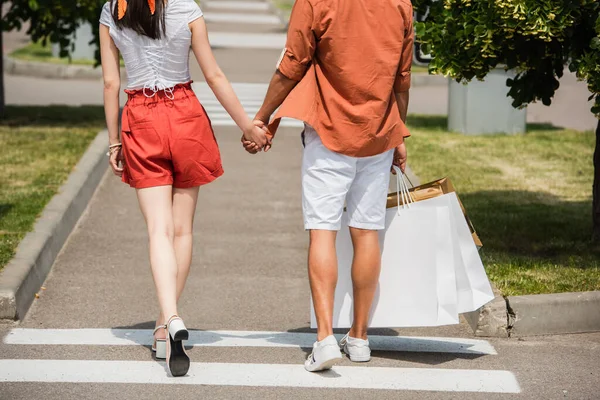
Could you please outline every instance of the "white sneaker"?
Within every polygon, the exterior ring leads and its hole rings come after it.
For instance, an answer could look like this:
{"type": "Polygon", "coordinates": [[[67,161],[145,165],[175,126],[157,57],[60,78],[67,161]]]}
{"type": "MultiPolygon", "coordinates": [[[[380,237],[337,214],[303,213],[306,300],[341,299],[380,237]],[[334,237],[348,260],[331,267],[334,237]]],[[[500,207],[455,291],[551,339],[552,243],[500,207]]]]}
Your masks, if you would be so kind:
{"type": "Polygon", "coordinates": [[[312,352],[308,357],[305,363],[305,369],[310,372],[323,371],[331,368],[333,365],[342,360],[342,357],[339,346],[336,339],[332,334],[326,338],[318,342],[314,343],[312,352]]]}
{"type": "Polygon", "coordinates": [[[339,344],[340,348],[349,356],[351,361],[356,362],[366,362],[370,361],[371,356],[371,352],[368,339],[363,341],[363,339],[350,337],[348,332],[342,339],[339,344]]]}

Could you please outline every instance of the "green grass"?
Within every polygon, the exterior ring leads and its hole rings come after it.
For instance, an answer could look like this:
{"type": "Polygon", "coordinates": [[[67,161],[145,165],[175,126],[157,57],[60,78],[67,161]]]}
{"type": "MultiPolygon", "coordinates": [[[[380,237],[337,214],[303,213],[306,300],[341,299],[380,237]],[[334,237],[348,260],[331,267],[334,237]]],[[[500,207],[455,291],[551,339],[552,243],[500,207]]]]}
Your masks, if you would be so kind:
{"type": "Polygon", "coordinates": [[[51,45],[49,44],[45,46],[39,43],[32,43],[24,47],[16,50],[11,53],[10,56],[16,59],[28,61],[44,62],[58,64],[65,64],[84,65],[95,66],[95,60],[81,59],[73,59],[69,60],[68,58],[53,57],[52,54],[51,45]]]}
{"type": "Polygon", "coordinates": [[[5,113],[5,118],[0,121],[0,169],[2,173],[0,177],[0,269],[2,269],[14,255],[17,246],[27,232],[31,231],[35,221],[45,206],[65,180],[99,130],[103,129],[104,123],[103,107],[66,107],[62,106],[42,107],[16,107],[8,106],[5,113]]]}
{"type": "Polygon", "coordinates": [[[414,74],[428,74],[428,67],[415,64],[413,64],[411,68],[411,72],[414,74]]]}
{"type": "MultiPolygon", "coordinates": [[[[57,64],[63,64],[95,66],[95,60],[89,59],[71,59],[67,58],[53,57],[50,43],[44,46],[40,43],[31,43],[28,45],[14,51],[10,54],[11,57],[19,60],[50,63],[57,64]]],[[[124,67],[124,63],[122,59],[120,61],[121,67],[124,67]]]]}
{"type": "Polygon", "coordinates": [[[593,175],[592,157],[595,140],[594,133],[564,130],[544,125],[530,125],[526,135],[465,136],[446,132],[446,117],[431,117],[413,116],[408,122],[413,136],[407,141],[409,152],[409,163],[423,183],[445,176],[451,178],[484,245],[481,254],[489,276],[504,295],[551,293],[573,291],[600,290],[600,246],[591,242],[591,194],[593,175]]]}
{"type": "Polygon", "coordinates": [[[274,0],[274,3],[276,7],[280,9],[284,12],[287,12],[288,16],[291,12],[292,8],[294,4],[294,0],[274,0]]]}

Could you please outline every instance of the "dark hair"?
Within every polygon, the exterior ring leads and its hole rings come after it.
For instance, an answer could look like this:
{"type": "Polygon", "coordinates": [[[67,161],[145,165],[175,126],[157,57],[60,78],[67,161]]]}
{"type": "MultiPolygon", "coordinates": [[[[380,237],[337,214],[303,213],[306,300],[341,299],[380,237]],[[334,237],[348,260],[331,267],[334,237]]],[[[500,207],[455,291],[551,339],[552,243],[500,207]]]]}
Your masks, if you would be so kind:
{"type": "Polygon", "coordinates": [[[139,34],[144,35],[153,39],[159,39],[165,35],[165,0],[155,0],[155,12],[152,16],[147,0],[127,0],[127,8],[124,17],[118,20],[118,7],[117,0],[111,0],[111,6],[113,10],[112,15],[118,29],[128,28],[133,30],[139,34]]]}

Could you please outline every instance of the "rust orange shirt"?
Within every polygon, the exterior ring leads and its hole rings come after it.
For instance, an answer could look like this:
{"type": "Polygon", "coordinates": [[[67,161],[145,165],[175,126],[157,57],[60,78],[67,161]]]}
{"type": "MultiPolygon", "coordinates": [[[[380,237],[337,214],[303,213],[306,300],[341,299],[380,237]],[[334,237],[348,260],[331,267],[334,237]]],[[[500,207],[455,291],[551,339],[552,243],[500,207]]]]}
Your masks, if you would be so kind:
{"type": "Polygon", "coordinates": [[[327,148],[333,151],[355,157],[371,156],[382,153],[402,143],[405,137],[411,135],[401,119],[394,92],[409,91],[414,39],[412,6],[410,0],[296,0],[290,19],[286,46],[277,69],[288,78],[299,82],[280,107],[269,127],[274,135],[281,117],[287,117],[302,120],[314,128],[327,148]]]}

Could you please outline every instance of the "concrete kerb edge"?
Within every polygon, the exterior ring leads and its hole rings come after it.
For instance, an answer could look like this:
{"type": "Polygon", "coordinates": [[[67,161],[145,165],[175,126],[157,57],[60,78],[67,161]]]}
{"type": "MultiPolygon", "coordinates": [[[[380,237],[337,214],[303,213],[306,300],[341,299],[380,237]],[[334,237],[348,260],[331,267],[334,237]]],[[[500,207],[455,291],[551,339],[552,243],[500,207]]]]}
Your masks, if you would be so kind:
{"type": "Polygon", "coordinates": [[[17,320],[23,318],[34,300],[35,295],[43,284],[56,258],[70,234],[78,222],[108,168],[108,164],[105,159],[106,145],[106,131],[102,131],[97,135],[58,192],[45,207],[32,232],[28,233],[19,245],[15,256],[0,273],[0,320],[17,320]]]}
{"type": "Polygon", "coordinates": [[[503,296],[494,288],[496,298],[476,311],[463,315],[473,330],[475,336],[484,337],[518,337],[542,335],[596,332],[600,330],[600,291],[576,292],[515,296],[503,296]]]}
{"type": "Polygon", "coordinates": [[[510,318],[510,335],[516,337],[555,334],[580,333],[600,331],[600,291],[589,291],[587,292],[571,292],[563,293],[517,296],[507,296],[506,301],[510,318]]]}
{"type": "MultiPolygon", "coordinates": [[[[102,71],[100,67],[96,67],[84,65],[62,64],[47,63],[21,60],[5,56],[4,59],[4,72],[11,75],[28,76],[33,77],[53,79],[70,79],[93,80],[102,78],[102,71]]],[[[124,79],[126,75],[125,71],[122,67],[120,76],[124,79]]]]}

